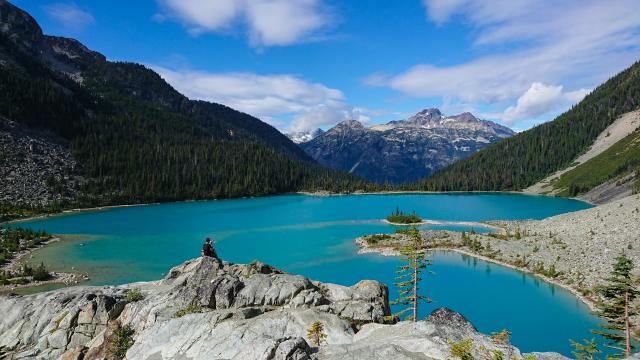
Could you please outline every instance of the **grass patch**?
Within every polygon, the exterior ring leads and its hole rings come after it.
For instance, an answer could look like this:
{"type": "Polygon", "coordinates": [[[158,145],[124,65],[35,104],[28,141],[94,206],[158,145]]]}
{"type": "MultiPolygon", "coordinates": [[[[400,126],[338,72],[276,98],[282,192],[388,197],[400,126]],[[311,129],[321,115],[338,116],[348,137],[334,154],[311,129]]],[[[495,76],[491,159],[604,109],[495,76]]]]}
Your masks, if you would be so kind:
{"type": "Polygon", "coordinates": [[[203,308],[195,297],[188,306],[176,312],[175,317],[178,318],[182,317],[188,314],[198,313],[202,313],[203,312],[203,308]]]}
{"type": "Polygon", "coordinates": [[[601,184],[607,181],[635,170],[640,164],[640,131],[636,131],[616,143],[604,152],[562,175],[559,179],[552,183],[554,188],[561,190],[559,194],[562,196],[575,196],[587,192],[596,186],[601,184]]]}
{"type": "Polygon", "coordinates": [[[50,333],[53,333],[58,330],[61,323],[68,314],[68,311],[66,311],[62,313],[61,316],[54,321],[54,326],[50,331],[50,333]]]}

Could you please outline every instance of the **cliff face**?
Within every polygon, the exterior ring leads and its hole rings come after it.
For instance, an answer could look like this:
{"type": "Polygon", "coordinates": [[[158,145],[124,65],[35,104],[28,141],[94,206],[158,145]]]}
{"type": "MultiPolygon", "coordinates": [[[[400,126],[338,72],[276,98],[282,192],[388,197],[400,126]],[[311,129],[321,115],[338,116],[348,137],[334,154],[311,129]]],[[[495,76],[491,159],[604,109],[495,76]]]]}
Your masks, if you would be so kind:
{"type": "MultiPolygon", "coordinates": [[[[303,277],[284,273],[265,264],[237,265],[208,258],[198,258],[173,268],[162,281],[103,287],[77,287],[28,296],[0,297],[0,353],[9,358],[32,359],[117,359],[114,349],[130,340],[134,342],[125,354],[127,359],[339,359],[444,359],[449,358],[451,343],[470,339],[473,345],[470,351],[479,357],[483,347],[521,356],[517,349],[494,343],[489,337],[481,334],[461,315],[446,309],[438,309],[427,320],[414,323],[402,322],[392,325],[382,324],[389,311],[387,286],[374,281],[362,281],[350,287],[316,282],[303,277]],[[308,330],[315,321],[322,321],[326,338],[318,349],[308,337],[308,330]],[[144,296],[137,299],[130,295],[138,291],[144,296]]],[[[537,354],[537,358],[558,358],[553,354],[537,354]]]]}

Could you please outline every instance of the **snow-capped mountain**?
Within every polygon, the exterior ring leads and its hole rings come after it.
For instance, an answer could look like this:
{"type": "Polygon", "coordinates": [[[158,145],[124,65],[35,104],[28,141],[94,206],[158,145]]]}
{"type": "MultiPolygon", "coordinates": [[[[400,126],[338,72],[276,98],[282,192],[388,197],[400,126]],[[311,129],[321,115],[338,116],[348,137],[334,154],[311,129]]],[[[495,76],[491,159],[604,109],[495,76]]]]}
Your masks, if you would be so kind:
{"type": "Polygon", "coordinates": [[[452,116],[444,116],[438,109],[428,108],[405,120],[399,120],[367,128],[357,121],[351,120],[342,122],[326,132],[300,145],[309,155],[324,165],[354,173],[373,181],[399,183],[414,181],[430,174],[435,171],[470,155],[491,143],[511,136],[515,133],[509,128],[490,121],[482,120],[467,112],[452,116]]]}
{"type": "Polygon", "coordinates": [[[325,134],[323,130],[318,128],[318,129],[313,130],[309,131],[293,132],[285,135],[295,143],[298,144],[310,141],[323,134],[325,134]]]}

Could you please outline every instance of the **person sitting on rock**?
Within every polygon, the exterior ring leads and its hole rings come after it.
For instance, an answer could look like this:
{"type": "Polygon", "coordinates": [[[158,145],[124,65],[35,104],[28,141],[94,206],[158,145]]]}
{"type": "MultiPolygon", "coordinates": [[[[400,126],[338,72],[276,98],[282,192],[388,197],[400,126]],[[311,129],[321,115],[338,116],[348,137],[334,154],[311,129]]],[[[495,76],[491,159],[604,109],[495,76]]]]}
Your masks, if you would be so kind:
{"type": "Polygon", "coordinates": [[[205,243],[203,246],[202,252],[202,256],[217,258],[219,258],[218,257],[212,244],[210,238],[206,238],[205,243]]]}

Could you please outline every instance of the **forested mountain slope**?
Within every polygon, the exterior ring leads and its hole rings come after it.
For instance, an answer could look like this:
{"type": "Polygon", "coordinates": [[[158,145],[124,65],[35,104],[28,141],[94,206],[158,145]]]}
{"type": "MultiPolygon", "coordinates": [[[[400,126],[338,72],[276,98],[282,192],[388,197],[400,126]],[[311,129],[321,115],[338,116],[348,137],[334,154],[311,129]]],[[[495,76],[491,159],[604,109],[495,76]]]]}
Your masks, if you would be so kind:
{"type": "MultiPolygon", "coordinates": [[[[366,188],[367,184],[355,177],[328,170],[319,166],[285,136],[269,125],[253,117],[222,105],[190,100],[177,92],[157,74],[141,65],[107,61],[104,56],[87,48],[75,40],[45,35],[32,17],[8,2],[0,1],[0,117],[41,132],[50,132],[68,142],[67,149],[78,166],[69,174],[52,179],[51,184],[63,182],[71,175],[74,179],[81,178],[73,205],[82,206],[193,199],[230,197],[315,189],[342,190],[366,188]]],[[[1,202],[25,206],[53,206],[40,203],[38,198],[0,198],[1,202]]],[[[70,203],[53,204],[64,208],[70,203]]]]}
{"type": "Polygon", "coordinates": [[[557,194],[565,196],[576,196],[587,195],[586,199],[597,202],[606,202],[610,200],[629,195],[633,192],[640,192],[640,144],[640,129],[639,129],[613,145],[605,151],[565,173],[550,183],[557,194]],[[600,187],[596,193],[590,195],[591,191],[600,187]]]}
{"type": "Polygon", "coordinates": [[[470,191],[515,190],[526,188],[558,170],[565,168],[577,157],[588,149],[600,133],[620,115],[640,107],[640,62],[636,63],[598,87],[578,104],[552,121],[538,126],[491,145],[466,159],[458,162],[408,187],[436,191],[470,191]]]}

